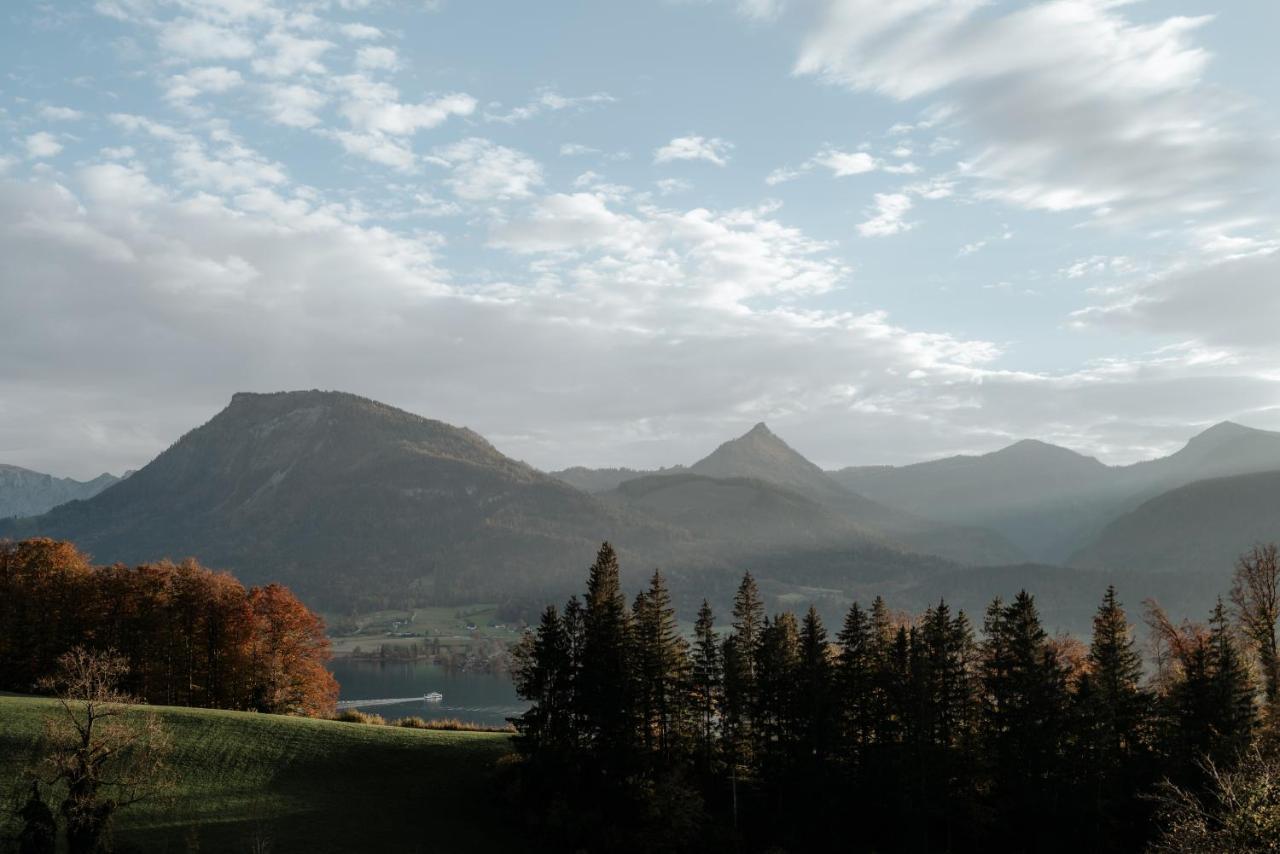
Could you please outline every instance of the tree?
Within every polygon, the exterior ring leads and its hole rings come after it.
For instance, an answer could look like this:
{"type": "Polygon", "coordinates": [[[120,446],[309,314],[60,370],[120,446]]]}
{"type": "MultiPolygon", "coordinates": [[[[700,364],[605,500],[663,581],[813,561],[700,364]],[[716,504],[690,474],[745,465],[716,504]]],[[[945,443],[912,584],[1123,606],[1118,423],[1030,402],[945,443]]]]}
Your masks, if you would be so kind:
{"type": "Polygon", "coordinates": [[[528,754],[558,757],[574,747],[571,699],[568,682],[572,667],[570,643],[564,624],[554,606],[548,606],[544,611],[536,632],[527,632],[513,651],[513,680],[519,696],[531,702],[530,708],[516,720],[522,750],[528,754]]]}
{"type": "Polygon", "coordinates": [[[1277,644],[1277,624],[1280,620],[1280,561],[1276,544],[1256,545],[1237,561],[1230,597],[1242,630],[1252,646],[1262,676],[1265,700],[1268,710],[1280,700],[1280,648],[1277,644]]]}
{"type": "Polygon", "coordinates": [[[799,657],[795,693],[797,735],[803,755],[811,758],[813,763],[821,765],[829,755],[833,732],[832,707],[833,669],[826,631],[814,607],[810,606],[802,622],[799,634],[799,657]]]}
{"type": "Polygon", "coordinates": [[[633,726],[632,663],[630,659],[631,620],[621,588],[617,554],[608,542],[602,544],[589,571],[587,594],[583,609],[581,662],[578,694],[584,738],[601,771],[616,778],[625,773],[632,752],[633,726]]]}
{"type": "Polygon", "coordinates": [[[1109,586],[1093,621],[1093,634],[1088,656],[1088,680],[1092,701],[1089,705],[1088,716],[1095,728],[1101,750],[1098,759],[1110,768],[1121,765],[1139,744],[1141,727],[1148,699],[1140,687],[1142,664],[1125,611],[1118,600],[1114,586],[1109,586]]]}
{"type": "Polygon", "coordinates": [[[764,608],[755,582],[750,573],[745,573],[733,601],[732,632],[724,644],[724,723],[727,758],[735,775],[739,765],[749,765],[752,759],[751,752],[754,727],[753,712],[758,703],[757,659],[764,619],[764,608]]]}
{"type": "Polygon", "coordinates": [[[96,653],[79,646],[60,657],[58,674],[43,681],[42,687],[57,690],[57,711],[45,719],[43,759],[32,773],[38,780],[62,793],[59,811],[65,822],[65,837],[69,854],[95,854],[100,850],[102,838],[116,812],[131,805],[160,795],[166,788],[170,741],[156,714],[128,708],[135,700],[117,689],[128,668],[124,659],[112,653],[96,653]]]}
{"type": "Polygon", "coordinates": [[[1148,850],[1156,854],[1208,854],[1212,852],[1238,852],[1242,854],[1259,854],[1276,851],[1280,833],[1280,763],[1273,757],[1266,757],[1255,749],[1249,752],[1238,766],[1222,767],[1210,761],[1203,767],[1209,784],[1204,794],[1166,783],[1158,793],[1157,822],[1160,832],[1148,850]]]}
{"type": "Polygon", "coordinates": [[[714,741],[716,734],[716,723],[723,701],[723,675],[722,658],[719,638],[714,629],[714,615],[708,602],[704,599],[699,610],[695,624],[692,658],[692,700],[698,724],[702,768],[709,771],[714,753],[714,741]]]}
{"type": "Polygon", "coordinates": [[[338,690],[337,682],[324,666],[329,654],[329,643],[322,620],[299,602],[287,588],[276,584],[249,590],[249,603],[255,624],[250,681],[253,709],[280,714],[329,715],[335,706],[338,690]]]}
{"type": "Polygon", "coordinates": [[[664,764],[669,764],[673,757],[673,745],[684,728],[684,715],[689,676],[688,645],[680,633],[669,591],[660,572],[655,569],[648,590],[637,596],[634,612],[634,665],[637,678],[636,690],[640,708],[640,721],[646,752],[658,754],[664,764]]]}
{"type": "Polygon", "coordinates": [[[853,760],[859,760],[869,742],[873,728],[870,712],[869,694],[872,685],[874,664],[872,648],[871,624],[866,614],[855,600],[848,611],[837,639],[840,647],[837,659],[835,679],[839,699],[837,703],[841,738],[853,760]]]}
{"type": "Polygon", "coordinates": [[[1251,742],[1256,716],[1253,685],[1249,671],[1222,603],[1219,598],[1209,622],[1212,663],[1210,686],[1213,702],[1218,711],[1217,729],[1218,739],[1217,749],[1211,758],[1221,761],[1230,761],[1242,755],[1251,742]]]}

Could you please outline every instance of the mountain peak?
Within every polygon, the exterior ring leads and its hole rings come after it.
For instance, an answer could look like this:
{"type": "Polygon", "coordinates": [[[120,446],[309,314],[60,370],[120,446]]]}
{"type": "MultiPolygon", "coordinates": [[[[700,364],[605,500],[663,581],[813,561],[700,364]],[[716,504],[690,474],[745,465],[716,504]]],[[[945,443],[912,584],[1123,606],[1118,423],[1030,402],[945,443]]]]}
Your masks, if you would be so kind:
{"type": "Polygon", "coordinates": [[[1245,426],[1231,420],[1225,420],[1211,426],[1192,437],[1187,444],[1216,444],[1247,436],[1254,435],[1266,432],[1245,426]]]}
{"type": "Polygon", "coordinates": [[[829,497],[834,494],[847,497],[847,493],[826,475],[820,468],[797,452],[768,428],[764,422],[760,422],[740,437],[724,443],[709,455],[689,468],[691,472],[717,478],[735,477],[756,479],[785,487],[807,495],[829,497]]]}

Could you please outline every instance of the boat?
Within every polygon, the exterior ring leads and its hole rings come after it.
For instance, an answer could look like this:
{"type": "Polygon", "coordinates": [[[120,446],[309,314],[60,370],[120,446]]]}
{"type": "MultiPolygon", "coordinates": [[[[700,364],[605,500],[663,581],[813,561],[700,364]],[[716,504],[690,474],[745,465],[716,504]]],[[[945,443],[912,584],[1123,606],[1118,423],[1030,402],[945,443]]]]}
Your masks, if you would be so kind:
{"type": "Polygon", "coordinates": [[[441,702],[443,699],[443,695],[439,692],[432,692],[424,694],[423,699],[428,702],[441,702]]]}

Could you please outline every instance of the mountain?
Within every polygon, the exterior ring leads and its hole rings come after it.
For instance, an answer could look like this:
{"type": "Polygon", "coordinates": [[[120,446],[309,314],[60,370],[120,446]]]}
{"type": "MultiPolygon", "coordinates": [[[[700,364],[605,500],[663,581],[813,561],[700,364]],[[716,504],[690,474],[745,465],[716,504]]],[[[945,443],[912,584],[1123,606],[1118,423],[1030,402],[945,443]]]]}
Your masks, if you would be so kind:
{"type": "Polygon", "coordinates": [[[1107,569],[1190,574],[1212,572],[1226,578],[1240,553],[1256,543],[1280,540],[1280,470],[1202,480],[1165,492],[1111,522],[1093,543],[1075,553],[1071,565],[1089,569],[1107,569]]]}
{"type": "Polygon", "coordinates": [[[614,489],[624,482],[638,478],[680,470],[684,471],[683,467],[653,471],[638,470],[627,468],[608,468],[594,469],[578,466],[561,470],[549,472],[550,476],[560,480],[588,493],[601,493],[614,489]]]}
{"type": "Polygon", "coordinates": [[[36,516],[67,502],[91,498],[122,479],[106,472],[89,481],[79,481],[69,478],[60,478],[14,466],[0,464],[0,518],[36,516]]]}
{"type": "Polygon", "coordinates": [[[905,466],[856,467],[830,473],[832,478],[844,486],[891,507],[952,524],[987,527],[1002,534],[1039,561],[1061,563],[1095,539],[1111,521],[1161,493],[1205,478],[1280,469],[1280,433],[1259,430],[1224,421],[1192,438],[1183,449],[1167,457],[1124,466],[1107,466],[1093,458],[1042,442],[1023,441],[992,453],[976,456],[960,456],[905,466]]]}
{"type": "Polygon", "coordinates": [[[313,602],[329,606],[384,602],[414,594],[442,602],[457,598],[479,601],[576,583],[602,539],[612,539],[624,556],[646,563],[667,562],[679,533],[641,520],[501,454],[478,434],[345,393],[308,391],[270,394],[237,394],[215,418],[189,433],[130,478],[91,499],[59,507],[42,516],[0,524],[0,536],[44,535],[73,540],[100,562],[133,562],[196,555],[207,565],[233,570],[246,583],[282,580],[313,602]]]}
{"type": "MultiPolygon", "coordinates": [[[[791,524],[791,530],[808,529],[815,541],[833,542],[831,532],[838,527],[847,542],[876,542],[909,551],[938,556],[962,563],[978,564],[1019,562],[1026,556],[998,534],[977,528],[942,524],[891,508],[842,487],[817,466],[788,445],[761,422],[742,436],[726,442],[687,469],[687,473],[719,481],[733,481],[733,488],[741,491],[744,482],[752,482],[758,498],[766,484],[809,500],[803,511],[810,517],[802,524],[791,524]]],[[[726,495],[703,481],[682,480],[678,491],[672,483],[661,489],[661,479],[681,476],[668,469],[666,474],[644,479],[648,513],[656,513],[660,501],[678,492],[676,503],[687,520],[698,515],[690,505],[691,491],[706,497],[726,495]]],[[[622,483],[618,489],[625,495],[632,481],[622,483]]],[[[801,512],[799,505],[792,505],[793,515],[801,512]]],[[[773,530],[772,524],[761,521],[767,530],[773,530]]],[[[705,514],[719,511],[704,507],[705,514]]]]}

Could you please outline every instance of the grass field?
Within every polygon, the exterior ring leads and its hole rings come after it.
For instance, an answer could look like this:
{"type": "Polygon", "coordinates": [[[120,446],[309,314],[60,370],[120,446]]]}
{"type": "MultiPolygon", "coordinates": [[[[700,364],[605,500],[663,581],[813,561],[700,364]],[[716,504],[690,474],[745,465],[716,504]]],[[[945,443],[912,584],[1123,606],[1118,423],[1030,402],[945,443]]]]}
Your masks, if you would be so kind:
{"type": "Polygon", "coordinates": [[[496,605],[477,604],[464,606],[433,606],[402,610],[385,610],[344,617],[325,615],[329,626],[333,652],[337,655],[349,654],[358,647],[366,653],[376,652],[381,645],[402,646],[413,644],[430,645],[434,640],[447,649],[467,648],[480,641],[492,640],[508,645],[519,639],[521,631],[517,626],[498,623],[496,605]],[[413,637],[397,637],[408,633],[413,637]]]}
{"type": "MultiPolygon", "coordinates": [[[[504,819],[494,780],[494,764],[510,750],[508,736],[483,733],[421,731],[236,712],[157,707],[176,744],[172,763],[178,775],[178,789],[170,803],[137,805],[119,815],[114,836],[117,848],[150,852],[250,852],[474,852],[511,851],[523,846],[504,819]]],[[[38,698],[0,696],[0,782],[7,790],[30,755],[31,746],[52,703],[38,698]]]]}

